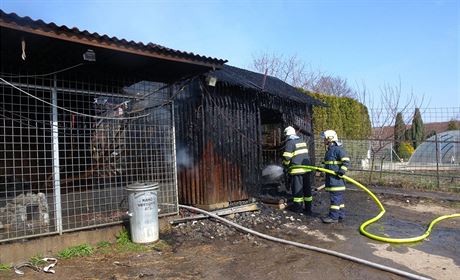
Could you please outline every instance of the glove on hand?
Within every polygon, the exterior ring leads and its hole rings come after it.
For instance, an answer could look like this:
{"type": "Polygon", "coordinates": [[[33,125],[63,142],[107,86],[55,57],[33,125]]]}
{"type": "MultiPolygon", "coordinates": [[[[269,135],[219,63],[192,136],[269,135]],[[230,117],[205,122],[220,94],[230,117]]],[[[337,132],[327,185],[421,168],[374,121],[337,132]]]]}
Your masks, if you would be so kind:
{"type": "Polygon", "coordinates": [[[339,169],[336,173],[338,176],[342,176],[345,175],[345,171],[343,169],[339,169]]]}

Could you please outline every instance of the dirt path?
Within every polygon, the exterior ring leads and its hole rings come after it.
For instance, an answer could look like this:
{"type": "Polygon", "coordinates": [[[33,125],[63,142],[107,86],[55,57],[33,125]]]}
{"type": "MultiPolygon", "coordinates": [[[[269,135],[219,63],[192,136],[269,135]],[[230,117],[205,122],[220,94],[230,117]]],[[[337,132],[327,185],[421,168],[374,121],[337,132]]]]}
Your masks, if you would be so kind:
{"type": "MultiPolygon", "coordinates": [[[[261,239],[237,231],[210,219],[177,225],[161,235],[161,239],[169,245],[163,248],[143,253],[111,253],[99,254],[88,257],[60,261],[56,269],[56,275],[46,275],[25,269],[26,275],[20,277],[11,272],[0,272],[1,279],[187,279],[389,279],[403,279],[398,276],[334,257],[261,239]]],[[[428,239],[417,244],[401,245],[387,244],[371,240],[359,234],[358,228],[361,223],[377,213],[377,206],[362,192],[349,191],[346,200],[348,217],[344,223],[329,225],[322,224],[318,218],[304,216],[281,210],[276,210],[262,206],[260,211],[235,215],[232,220],[240,224],[270,235],[337,251],[435,279],[456,279],[460,272],[460,219],[452,219],[444,221],[437,225],[428,239]]],[[[419,196],[409,198],[389,193],[379,195],[388,212],[381,221],[369,227],[369,231],[394,237],[407,237],[423,234],[426,224],[439,215],[460,212],[458,202],[429,199],[419,196]]],[[[314,210],[319,213],[327,213],[328,197],[326,193],[319,193],[315,198],[314,210]]]]}

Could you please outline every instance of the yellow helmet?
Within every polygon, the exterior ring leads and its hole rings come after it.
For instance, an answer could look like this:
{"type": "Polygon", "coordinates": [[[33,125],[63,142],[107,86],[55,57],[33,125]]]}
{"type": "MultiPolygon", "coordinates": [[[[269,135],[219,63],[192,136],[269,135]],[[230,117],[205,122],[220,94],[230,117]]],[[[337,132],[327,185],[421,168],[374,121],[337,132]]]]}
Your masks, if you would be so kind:
{"type": "Polygon", "coordinates": [[[337,133],[333,130],[327,130],[321,133],[321,138],[326,140],[330,142],[338,142],[338,138],[337,133]]]}

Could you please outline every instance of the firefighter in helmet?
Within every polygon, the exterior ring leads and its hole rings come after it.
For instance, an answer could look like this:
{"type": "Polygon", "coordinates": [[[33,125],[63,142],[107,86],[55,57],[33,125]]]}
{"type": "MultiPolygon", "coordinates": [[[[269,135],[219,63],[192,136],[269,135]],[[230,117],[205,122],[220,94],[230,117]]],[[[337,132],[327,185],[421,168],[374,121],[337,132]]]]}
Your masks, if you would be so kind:
{"type": "Polygon", "coordinates": [[[292,211],[299,213],[305,211],[306,214],[311,214],[312,197],[310,179],[310,173],[304,169],[300,168],[293,168],[290,166],[299,165],[310,165],[307,143],[300,138],[297,134],[295,128],[288,126],[284,131],[286,138],[283,155],[283,165],[291,178],[291,189],[293,197],[293,204],[292,211]]]}
{"type": "Polygon", "coordinates": [[[344,206],[345,208],[344,200],[345,182],[342,177],[347,171],[350,164],[350,160],[338,139],[337,133],[333,130],[327,130],[322,132],[321,136],[324,141],[326,149],[324,160],[323,165],[324,163],[325,168],[336,172],[337,176],[326,173],[325,182],[325,189],[330,193],[330,207],[328,216],[321,219],[325,223],[335,223],[344,218],[344,206]]]}

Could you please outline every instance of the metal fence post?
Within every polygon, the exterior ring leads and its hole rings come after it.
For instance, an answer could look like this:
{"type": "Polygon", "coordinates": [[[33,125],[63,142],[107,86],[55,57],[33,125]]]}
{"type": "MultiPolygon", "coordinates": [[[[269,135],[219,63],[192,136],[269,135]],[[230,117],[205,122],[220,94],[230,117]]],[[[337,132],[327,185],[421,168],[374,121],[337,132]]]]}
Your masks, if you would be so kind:
{"type": "Polygon", "coordinates": [[[393,163],[393,142],[390,142],[390,162],[393,163]]]}
{"type": "Polygon", "coordinates": [[[435,137],[435,143],[436,161],[436,170],[437,186],[438,190],[440,187],[440,182],[439,165],[439,160],[440,152],[438,140],[438,136],[436,132],[435,137]]]}
{"type": "Polygon", "coordinates": [[[172,168],[173,166],[173,181],[175,196],[175,206],[176,206],[175,210],[176,214],[179,211],[178,206],[179,202],[178,193],[179,195],[178,186],[178,179],[177,158],[176,136],[175,125],[175,114],[174,105],[175,107],[173,96],[173,87],[168,87],[169,95],[170,99],[171,97],[171,102],[170,106],[171,110],[171,120],[170,118],[171,126],[171,137],[172,137],[171,141],[172,143],[173,163],[172,168]]]}
{"type": "Polygon", "coordinates": [[[52,91],[52,123],[53,155],[53,187],[55,202],[56,228],[56,229],[61,235],[63,230],[62,225],[62,213],[61,204],[60,181],[60,176],[59,153],[59,146],[58,123],[57,100],[57,79],[55,74],[54,76],[54,81],[52,91]]]}

